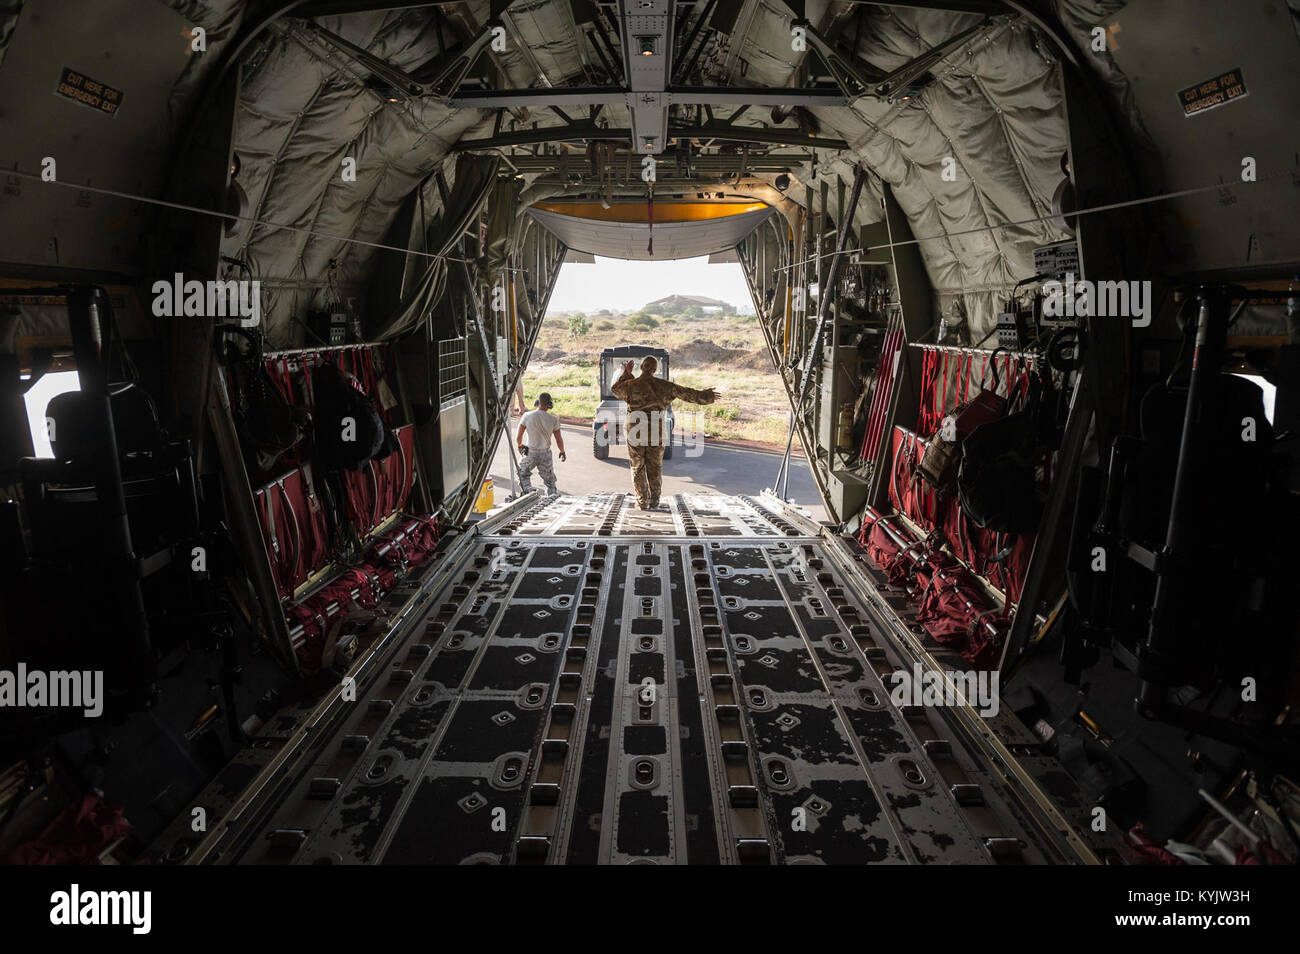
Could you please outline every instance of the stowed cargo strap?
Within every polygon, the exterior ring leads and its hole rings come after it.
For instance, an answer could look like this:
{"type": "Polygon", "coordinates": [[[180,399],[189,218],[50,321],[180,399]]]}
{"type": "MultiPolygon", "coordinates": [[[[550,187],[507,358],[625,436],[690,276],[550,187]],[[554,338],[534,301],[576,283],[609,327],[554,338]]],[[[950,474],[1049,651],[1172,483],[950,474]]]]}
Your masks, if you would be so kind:
{"type": "Polygon", "coordinates": [[[355,605],[364,608],[374,608],[408,567],[422,565],[435,550],[440,536],[440,526],[435,516],[413,516],[374,543],[363,562],[345,571],[301,601],[286,607],[286,616],[290,622],[294,648],[304,669],[312,672],[320,666],[325,638],[333,621],[355,605]]]}

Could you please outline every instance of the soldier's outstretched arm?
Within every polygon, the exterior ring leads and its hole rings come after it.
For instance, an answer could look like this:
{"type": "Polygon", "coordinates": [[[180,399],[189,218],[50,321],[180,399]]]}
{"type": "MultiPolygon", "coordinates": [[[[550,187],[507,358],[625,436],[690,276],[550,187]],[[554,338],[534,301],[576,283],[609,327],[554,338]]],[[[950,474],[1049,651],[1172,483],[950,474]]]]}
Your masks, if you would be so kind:
{"type": "Polygon", "coordinates": [[[713,387],[699,390],[672,383],[673,397],[697,404],[713,404],[717,396],[713,387]]]}

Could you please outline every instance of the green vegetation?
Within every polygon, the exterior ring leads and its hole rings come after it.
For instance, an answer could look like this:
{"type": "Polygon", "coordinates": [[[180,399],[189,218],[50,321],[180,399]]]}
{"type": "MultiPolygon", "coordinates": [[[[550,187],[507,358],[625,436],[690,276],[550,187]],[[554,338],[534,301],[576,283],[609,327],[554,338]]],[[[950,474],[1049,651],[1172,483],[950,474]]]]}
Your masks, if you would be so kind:
{"type": "Polygon", "coordinates": [[[597,383],[594,375],[586,369],[571,366],[559,368],[554,372],[546,376],[546,382],[549,387],[539,387],[539,390],[548,390],[556,388],[595,388],[597,383]]]}
{"type": "Polygon", "coordinates": [[[570,338],[575,339],[583,337],[590,331],[590,324],[585,315],[581,313],[576,313],[568,318],[567,326],[570,338]]]}

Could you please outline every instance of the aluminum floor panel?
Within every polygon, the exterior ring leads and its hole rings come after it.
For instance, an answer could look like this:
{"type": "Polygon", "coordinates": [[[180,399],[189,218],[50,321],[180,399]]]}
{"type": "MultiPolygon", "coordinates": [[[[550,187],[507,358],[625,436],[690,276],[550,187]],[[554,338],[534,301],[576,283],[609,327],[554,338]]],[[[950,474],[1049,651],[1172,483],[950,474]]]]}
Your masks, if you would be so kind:
{"type": "Polygon", "coordinates": [[[940,711],[892,705],[889,676],[906,662],[833,560],[815,526],[769,501],[718,495],[679,494],[655,511],[640,511],[626,494],[523,500],[430,585],[438,587],[426,618],[398,651],[386,677],[372,681],[305,771],[267,807],[237,860],[261,862],[422,864],[427,863],[976,863],[1052,861],[1034,825],[957,725],[940,711]]]}

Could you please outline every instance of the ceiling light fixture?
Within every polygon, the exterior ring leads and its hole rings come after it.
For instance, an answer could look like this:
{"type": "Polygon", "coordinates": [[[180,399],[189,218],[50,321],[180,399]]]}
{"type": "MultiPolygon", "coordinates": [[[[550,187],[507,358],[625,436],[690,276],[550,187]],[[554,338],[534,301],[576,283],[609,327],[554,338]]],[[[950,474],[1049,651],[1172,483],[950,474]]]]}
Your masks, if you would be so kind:
{"type": "Polygon", "coordinates": [[[641,36],[637,38],[640,56],[653,56],[656,52],[656,38],[653,36],[641,36]]]}
{"type": "Polygon", "coordinates": [[[385,101],[389,103],[400,103],[406,99],[401,90],[379,76],[371,76],[366,82],[366,87],[385,101]]]}

